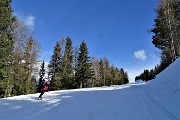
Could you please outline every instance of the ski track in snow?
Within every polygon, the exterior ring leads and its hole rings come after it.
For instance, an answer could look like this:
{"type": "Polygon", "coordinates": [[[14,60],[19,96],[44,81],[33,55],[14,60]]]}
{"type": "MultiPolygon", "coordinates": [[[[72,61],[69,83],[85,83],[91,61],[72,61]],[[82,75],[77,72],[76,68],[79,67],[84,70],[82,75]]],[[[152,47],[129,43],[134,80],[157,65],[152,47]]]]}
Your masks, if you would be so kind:
{"type": "Polygon", "coordinates": [[[60,120],[58,119],[65,120],[180,120],[166,109],[155,101],[148,93],[146,89],[148,85],[144,83],[135,83],[133,84],[129,84],[121,86],[116,86],[97,88],[92,88],[73,90],[58,91],[46,93],[43,97],[43,100],[34,100],[39,94],[19,96],[10,98],[2,99],[0,101],[1,102],[0,106],[1,120],[12,120],[16,119],[21,120],[48,120],[53,118],[53,120],[60,120]]]}
{"type": "MultiPolygon", "coordinates": [[[[152,115],[155,113],[152,113],[156,111],[154,110],[156,110],[158,114],[161,114],[163,115],[161,116],[168,116],[164,118],[162,117],[158,118],[161,119],[165,119],[169,118],[169,120],[180,120],[180,119],[175,116],[169,111],[164,107],[161,105],[156,101],[148,94],[145,96],[147,96],[147,100],[152,101],[148,103],[152,103],[150,104],[155,108],[153,109],[148,109],[151,111],[152,115]]],[[[158,115],[157,116],[156,118],[160,116],[158,115]]]]}
{"type": "Polygon", "coordinates": [[[35,100],[40,94],[34,94],[18,96],[8,98],[0,99],[0,120],[180,120],[180,76],[179,72],[180,64],[180,58],[171,65],[164,71],[158,75],[156,79],[146,83],[142,82],[126,84],[127,85],[104,87],[88,88],[82,89],[68,90],[54,91],[43,94],[43,100],[35,100]]]}

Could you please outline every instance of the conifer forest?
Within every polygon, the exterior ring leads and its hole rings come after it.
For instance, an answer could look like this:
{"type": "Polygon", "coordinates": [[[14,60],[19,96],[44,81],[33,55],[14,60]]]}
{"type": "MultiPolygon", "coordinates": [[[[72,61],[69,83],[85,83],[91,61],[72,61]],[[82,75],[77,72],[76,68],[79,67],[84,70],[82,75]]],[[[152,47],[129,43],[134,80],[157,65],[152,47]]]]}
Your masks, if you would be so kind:
{"type": "MultiPolygon", "coordinates": [[[[45,61],[38,56],[41,50],[40,46],[41,46],[37,39],[35,37],[32,30],[29,29],[18,17],[13,14],[13,10],[11,4],[13,0],[0,0],[0,98],[12,96],[29,94],[33,93],[40,92],[41,88],[42,81],[45,76],[50,80],[50,90],[52,91],[56,90],[71,89],[93,87],[103,86],[120,85],[124,84],[129,83],[129,79],[128,74],[123,68],[119,68],[113,65],[113,62],[108,60],[108,55],[101,58],[96,57],[96,55],[90,57],[89,52],[88,45],[84,39],[79,46],[75,43],[74,43],[70,36],[67,35],[67,37],[57,41],[54,45],[50,61],[45,61]],[[40,75],[37,79],[36,74],[40,75]],[[45,66],[46,62],[48,64],[46,68],[45,66]],[[40,63],[42,65],[37,65],[40,63]]],[[[157,74],[158,74],[165,69],[180,56],[180,0],[161,0],[158,6],[155,10],[156,14],[156,18],[154,19],[154,23],[147,33],[149,32],[153,34],[152,39],[152,44],[161,51],[159,56],[161,59],[160,63],[154,69],[148,70],[144,70],[144,72],[138,76],[136,76],[135,80],[142,80],[147,81],[155,78],[157,74]]]]}
{"type": "Polygon", "coordinates": [[[31,94],[32,93],[40,92],[41,88],[42,81],[45,75],[48,74],[48,78],[50,81],[50,90],[72,89],[90,87],[102,86],[119,85],[129,83],[128,74],[123,68],[119,68],[110,63],[107,57],[102,58],[98,58],[94,56],[90,56],[88,50],[88,46],[83,39],[79,47],[73,47],[73,41],[69,35],[66,38],[56,42],[54,46],[54,50],[50,61],[48,61],[48,68],[45,68],[45,61],[39,59],[40,46],[39,42],[34,38],[33,31],[28,28],[17,16],[13,15],[13,10],[11,6],[12,0],[0,0],[0,96],[1,98],[19,95],[31,94]],[[38,79],[34,74],[39,74],[38,79]],[[41,63],[40,67],[37,63],[41,63]]]}

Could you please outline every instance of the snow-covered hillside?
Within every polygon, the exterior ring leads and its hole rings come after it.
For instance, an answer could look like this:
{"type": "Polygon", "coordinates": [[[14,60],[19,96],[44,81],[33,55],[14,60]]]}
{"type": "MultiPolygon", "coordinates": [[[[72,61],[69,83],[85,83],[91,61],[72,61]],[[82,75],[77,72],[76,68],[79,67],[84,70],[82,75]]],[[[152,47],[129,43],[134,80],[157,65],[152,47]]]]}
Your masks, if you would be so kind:
{"type": "Polygon", "coordinates": [[[166,69],[156,77],[156,80],[151,81],[148,85],[147,92],[148,90],[147,94],[152,101],[156,106],[172,120],[180,120],[180,58],[178,59],[166,69]]]}
{"type": "Polygon", "coordinates": [[[35,94],[19,96],[2,99],[0,99],[0,120],[180,120],[180,69],[180,59],[178,59],[164,71],[156,77],[156,80],[151,81],[147,83],[142,82],[136,83],[132,83],[125,85],[120,86],[102,87],[71,90],[56,91],[45,93],[42,100],[35,100],[39,94],[35,94]]]}

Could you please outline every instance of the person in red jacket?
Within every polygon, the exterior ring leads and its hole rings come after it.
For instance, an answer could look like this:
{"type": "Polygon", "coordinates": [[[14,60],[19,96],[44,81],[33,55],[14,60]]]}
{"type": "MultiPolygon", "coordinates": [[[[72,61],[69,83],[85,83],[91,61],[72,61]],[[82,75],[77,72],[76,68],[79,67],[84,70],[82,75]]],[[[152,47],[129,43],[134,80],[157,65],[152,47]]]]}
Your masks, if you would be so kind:
{"type": "Polygon", "coordinates": [[[42,87],[41,92],[41,93],[38,98],[40,101],[42,99],[42,95],[46,92],[49,91],[49,81],[47,79],[43,79],[42,85],[41,89],[42,87]]]}

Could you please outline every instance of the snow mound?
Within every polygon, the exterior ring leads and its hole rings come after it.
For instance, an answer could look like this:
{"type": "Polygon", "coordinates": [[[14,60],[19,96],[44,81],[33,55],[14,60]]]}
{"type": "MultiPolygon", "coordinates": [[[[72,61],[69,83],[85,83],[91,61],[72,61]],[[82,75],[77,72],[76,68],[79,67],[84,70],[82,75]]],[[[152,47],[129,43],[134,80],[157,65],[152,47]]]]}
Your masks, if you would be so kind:
{"type": "Polygon", "coordinates": [[[156,107],[157,106],[165,113],[171,118],[174,120],[179,120],[180,118],[180,81],[180,58],[179,58],[167,68],[158,75],[155,80],[153,80],[148,84],[147,93],[150,99],[156,103],[156,107]]]}

